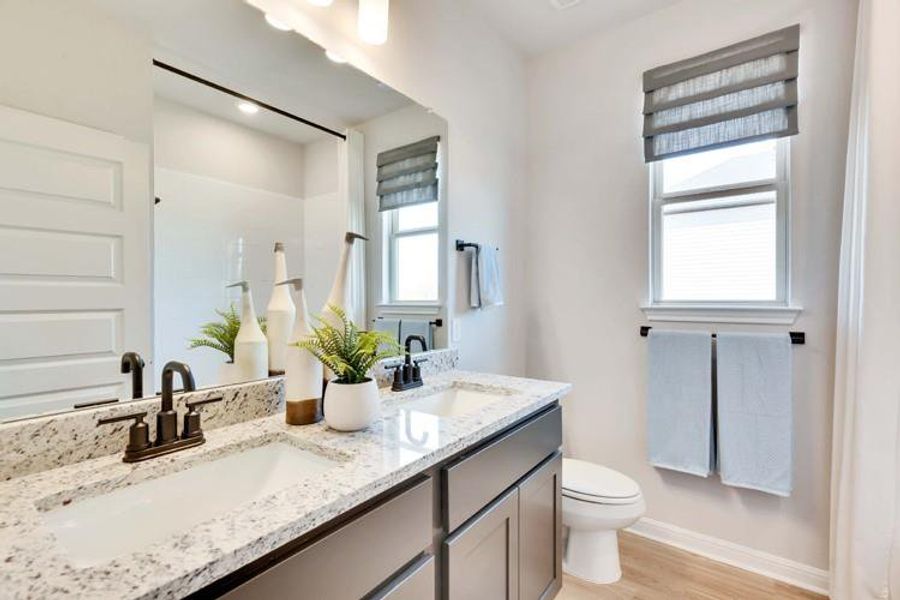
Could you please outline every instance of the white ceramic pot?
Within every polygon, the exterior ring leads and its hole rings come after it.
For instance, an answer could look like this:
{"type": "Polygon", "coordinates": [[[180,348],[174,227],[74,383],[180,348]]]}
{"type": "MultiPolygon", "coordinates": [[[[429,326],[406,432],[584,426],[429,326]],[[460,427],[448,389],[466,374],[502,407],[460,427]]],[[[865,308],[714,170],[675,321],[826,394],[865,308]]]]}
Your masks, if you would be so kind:
{"type": "Polygon", "coordinates": [[[218,377],[218,383],[221,385],[229,385],[241,382],[241,370],[234,362],[225,362],[220,365],[218,377]]]}
{"type": "Polygon", "coordinates": [[[329,427],[341,431],[355,431],[367,428],[380,417],[380,399],[378,389],[374,380],[370,379],[365,382],[357,384],[344,384],[338,383],[334,380],[330,381],[326,389],[324,401],[324,418],[329,427]]]}

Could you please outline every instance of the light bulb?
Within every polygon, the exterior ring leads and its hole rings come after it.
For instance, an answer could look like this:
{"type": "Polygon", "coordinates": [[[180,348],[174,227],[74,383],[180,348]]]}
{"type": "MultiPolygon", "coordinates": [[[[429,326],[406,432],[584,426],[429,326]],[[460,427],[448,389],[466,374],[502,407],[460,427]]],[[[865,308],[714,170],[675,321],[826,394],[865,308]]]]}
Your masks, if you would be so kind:
{"type": "Polygon", "coordinates": [[[289,31],[292,29],[290,25],[288,25],[276,17],[269,13],[266,13],[264,17],[267,23],[274,28],[283,31],[289,31]]]}
{"type": "Polygon", "coordinates": [[[255,104],[251,102],[247,101],[242,101],[237,104],[238,109],[242,112],[249,115],[255,114],[259,111],[259,107],[255,104]]]}
{"type": "Polygon", "coordinates": [[[389,11],[389,0],[359,0],[358,21],[358,34],[362,41],[374,45],[379,45],[383,44],[387,41],[388,33],[389,11]]]}
{"type": "Polygon", "coordinates": [[[326,50],[325,53],[326,57],[333,62],[339,64],[344,64],[348,61],[341,55],[331,50],[326,50]]]}

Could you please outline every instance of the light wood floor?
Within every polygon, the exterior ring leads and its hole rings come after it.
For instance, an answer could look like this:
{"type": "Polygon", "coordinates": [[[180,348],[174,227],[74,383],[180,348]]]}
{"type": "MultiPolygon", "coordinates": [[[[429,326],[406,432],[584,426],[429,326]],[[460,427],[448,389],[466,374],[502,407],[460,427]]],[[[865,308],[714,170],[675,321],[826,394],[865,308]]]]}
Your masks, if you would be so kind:
{"type": "Polygon", "coordinates": [[[555,600],[669,600],[674,599],[709,600],[732,599],[748,600],[767,599],[790,600],[822,600],[822,596],[668,546],[628,533],[620,532],[619,539],[623,578],[615,584],[602,586],[590,584],[569,576],[565,576],[563,587],[555,600]]]}

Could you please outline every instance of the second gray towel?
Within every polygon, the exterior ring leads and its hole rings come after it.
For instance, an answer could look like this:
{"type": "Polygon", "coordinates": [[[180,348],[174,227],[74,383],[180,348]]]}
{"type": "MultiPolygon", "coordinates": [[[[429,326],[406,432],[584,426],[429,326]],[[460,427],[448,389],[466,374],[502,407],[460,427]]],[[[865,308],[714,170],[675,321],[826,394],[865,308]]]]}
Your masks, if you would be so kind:
{"type": "Polygon", "coordinates": [[[792,392],[791,342],[788,334],[759,334],[719,333],[717,345],[717,391],[718,395],[719,467],[721,478],[726,485],[754,489],[781,496],[789,496],[792,488],[792,392]]]}
{"type": "Polygon", "coordinates": [[[688,332],[662,331],[654,328],[649,331],[649,383],[647,409],[647,426],[649,461],[655,466],[705,477],[709,475],[713,467],[712,436],[712,348],[710,332],[688,332]]]}

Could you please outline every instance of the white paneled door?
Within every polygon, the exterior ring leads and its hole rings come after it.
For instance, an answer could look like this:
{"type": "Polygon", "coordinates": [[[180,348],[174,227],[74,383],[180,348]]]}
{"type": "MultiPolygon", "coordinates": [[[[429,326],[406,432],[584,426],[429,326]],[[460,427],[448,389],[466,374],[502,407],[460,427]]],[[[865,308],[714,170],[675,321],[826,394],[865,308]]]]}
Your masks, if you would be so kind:
{"type": "Polygon", "coordinates": [[[149,363],[151,356],[151,206],[148,147],[117,135],[10,108],[0,106],[0,419],[71,407],[74,403],[113,397],[127,397],[126,380],[119,372],[119,356],[125,349],[140,352],[149,363]]]}

